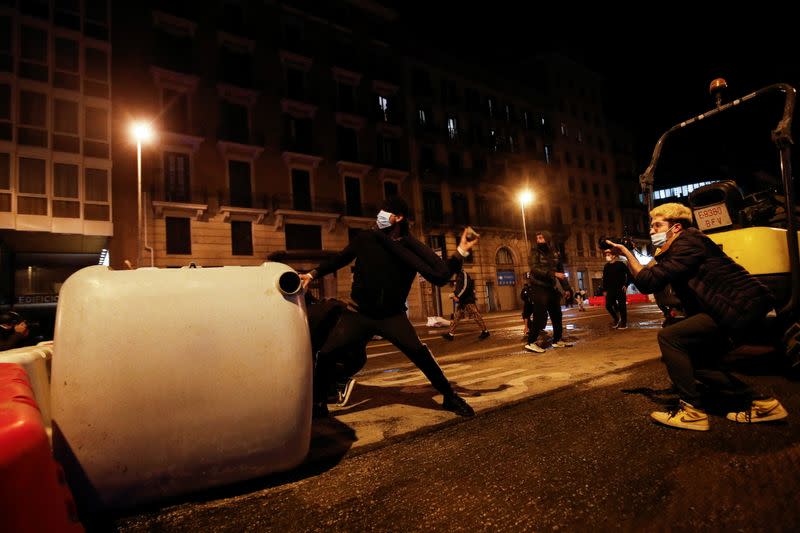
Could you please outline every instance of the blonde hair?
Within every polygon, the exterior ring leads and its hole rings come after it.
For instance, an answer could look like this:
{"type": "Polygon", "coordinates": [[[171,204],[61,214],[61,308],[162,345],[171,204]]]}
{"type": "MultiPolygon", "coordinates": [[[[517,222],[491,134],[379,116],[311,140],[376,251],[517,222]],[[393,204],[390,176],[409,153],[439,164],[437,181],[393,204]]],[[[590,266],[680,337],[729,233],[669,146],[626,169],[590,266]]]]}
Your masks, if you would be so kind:
{"type": "Polygon", "coordinates": [[[649,214],[651,219],[660,216],[667,220],[680,223],[685,227],[691,226],[692,222],[692,211],[687,207],[678,203],[666,203],[653,208],[649,214]]]}

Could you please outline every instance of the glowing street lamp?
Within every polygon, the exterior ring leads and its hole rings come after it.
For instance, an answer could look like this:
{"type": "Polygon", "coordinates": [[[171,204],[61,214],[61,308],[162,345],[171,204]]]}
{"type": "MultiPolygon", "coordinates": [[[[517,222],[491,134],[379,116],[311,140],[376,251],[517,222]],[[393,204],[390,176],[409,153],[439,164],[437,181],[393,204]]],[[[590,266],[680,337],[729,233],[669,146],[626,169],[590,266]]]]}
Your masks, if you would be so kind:
{"type": "Polygon", "coordinates": [[[153,130],[150,124],[146,122],[134,122],[131,126],[131,133],[137,145],[137,240],[137,269],[140,265],[141,253],[142,219],[142,144],[150,142],[153,138],[154,134],[153,130]]]}
{"type": "Polygon", "coordinates": [[[527,267],[527,260],[529,252],[529,245],[528,241],[526,225],[526,221],[525,206],[533,201],[534,196],[531,191],[527,189],[519,193],[518,198],[521,206],[523,227],[524,238],[525,242],[526,265],[527,267]]]}

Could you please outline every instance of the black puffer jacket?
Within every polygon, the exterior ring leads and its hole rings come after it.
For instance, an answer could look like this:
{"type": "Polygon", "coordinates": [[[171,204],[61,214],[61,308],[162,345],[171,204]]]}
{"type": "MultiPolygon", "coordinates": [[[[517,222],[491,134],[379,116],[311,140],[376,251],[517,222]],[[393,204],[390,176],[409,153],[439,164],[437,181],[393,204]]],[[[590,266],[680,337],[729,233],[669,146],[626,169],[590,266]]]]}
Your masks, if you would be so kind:
{"type": "Polygon", "coordinates": [[[462,257],[456,253],[446,262],[435,254],[431,249],[409,234],[396,239],[391,238],[386,231],[375,229],[361,232],[345,249],[329,260],[324,262],[317,267],[315,277],[320,277],[338,270],[355,260],[351,298],[358,306],[359,312],[375,318],[383,318],[406,311],[405,303],[413,281],[417,273],[433,284],[441,286],[447,284],[452,274],[460,270],[462,266],[462,257]]]}
{"type": "Polygon", "coordinates": [[[734,337],[763,318],[774,306],[773,296],[765,286],[727,256],[720,247],[696,228],[688,228],[678,235],[663,252],[657,255],[655,265],[642,269],[633,281],[642,293],[653,293],[664,289],[668,283],[682,304],[688,317],[701,312],[709,314],[715,322],[734,337]]]}
{"type": "Polygon", "coordinates": [[[550,242],[543,245],[537,245],[532,248],[529,258],[529,264],[531,276],[530,280],[530,284],[534,289],[541,288],[545,288],[555,292],[564,288],[560,281],[555,276],[556,272],[564,272],[564,268],[558,252],[550,242]]]}

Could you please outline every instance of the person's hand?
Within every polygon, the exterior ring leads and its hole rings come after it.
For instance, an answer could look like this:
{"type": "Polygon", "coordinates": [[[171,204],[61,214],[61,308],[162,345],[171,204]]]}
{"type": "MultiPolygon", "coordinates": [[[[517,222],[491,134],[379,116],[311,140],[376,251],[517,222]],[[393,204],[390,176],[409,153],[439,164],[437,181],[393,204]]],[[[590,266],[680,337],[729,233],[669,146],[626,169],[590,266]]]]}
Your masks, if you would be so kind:
{"type": "Polygon", "coordinates": [[[617,254],[628,256],[627,255],[628,250],[627,249],[624,245],[615,243],[609,240],[606,240],[605,243],[611,246],[617,254]]]}
{"type": "Polygon", "coordinates": [[[454,301],[457,302],[459,302],[459,298],[456,296],[454,295],[452,296],[454,301]]]}
{"type": "Polygon", "coordinates": [[[14,331],[17,333],[27,336],[28,332],[29,334],[29,329],[26,322],[22,321],[14,326],[14,331]]]}
{"type": "Polygon", "coordinates": [[[469,252],[474,245],[479,241],[479,236],[472,240],[467,240],[466,236],[468,231],[465,229],[462,233],[459,246],[464,252],[469,252]]]}
{"type": "Polygon", "coordinates": [[[528,320],[524,319],[524,330],[523,332],[526,336],[529,332],[528,320]]]}
{"type": "Polygon", "coordinates": [[[562,272],[555,272],[555,277],[559,279],[566,279],[566,275],[562,272]]]}
{"type": "Polygon", "coordinates": [[[300,274],[299,276],[301,280],[302,288],[305,290],[314,278],[309,274],[307,273],[305,274],[300,274]]]}

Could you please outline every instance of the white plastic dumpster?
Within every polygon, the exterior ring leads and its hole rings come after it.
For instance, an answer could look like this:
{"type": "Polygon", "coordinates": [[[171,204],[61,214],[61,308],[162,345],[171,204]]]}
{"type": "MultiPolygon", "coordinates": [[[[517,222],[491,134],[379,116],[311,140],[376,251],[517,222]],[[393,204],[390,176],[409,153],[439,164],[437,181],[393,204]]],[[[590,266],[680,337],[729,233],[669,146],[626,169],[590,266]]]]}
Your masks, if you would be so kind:
{"type": "Polygon", "coordinates": [[[76,500],[84,508],[124,507],[292,468],[304,460],[310,444],[312,364],[307,322],[297,274],[283,263],[266,263],[258,267],[114,270],[99,266],[85,268],[72,275],[61,288],[56,320],[51,390],[54,452],[65,469],[76,500]]]}

